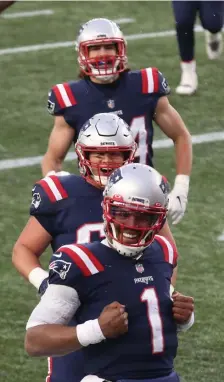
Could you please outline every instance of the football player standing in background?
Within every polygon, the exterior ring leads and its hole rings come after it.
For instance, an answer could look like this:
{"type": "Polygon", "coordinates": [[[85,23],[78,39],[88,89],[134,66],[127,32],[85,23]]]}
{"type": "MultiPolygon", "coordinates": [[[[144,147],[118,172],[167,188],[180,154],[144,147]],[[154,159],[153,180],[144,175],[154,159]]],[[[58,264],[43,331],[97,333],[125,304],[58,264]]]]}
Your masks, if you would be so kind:
{"type": "Polygon", "coordinates": [[[128,63],[126,51],[126,42],[120,29],[114,22],[107,19],[98,18],[89,21],[81,27],[77,40],[78,61],[80,69],[81,80],[57,84],[50,91],[48,102],[48,110],[55,117],[54,126],[49,139],[48,148],[42,163],[42,172],[44,176],[51,171],[60,172],[63,161],[72,143],[76,141],[81,127],[93,114],[114,112],[127,122],[138,144],[136,159],[140,163],[152,165],[153,153],[152,149],[153,133],[153,120],[166,135],[173,140],[175,148],[176,166],[176,178],[169,199],[169,212],[173,224],[177,224],[184,215],[187,203],[192,162],[192,149],[191,136],[178,112],[171,105],[167,97],[169,87],[163,75],[158,69],[150,67],[141,70],[131,71],[128,67],[128,63]]]}
{"type": "Polygon", "coordinates": [[[197,14],[198,14],[202,25],[205,30],[206,44],[206,51],[209,59],[213,60],[218,58],[221,54],[222,50],[222,30],[224,18],[224,1],[192,1],[186,0],[184,1],[172,1],[174,14],[176,24],[177,39],[181,61],[181,71],[182,71],[180,83],[176,89],[176,93],[182,95],[191,95],[198,89],[198,78],[196,70],[195,49],[195,38],[194,27],[197,14]]]}

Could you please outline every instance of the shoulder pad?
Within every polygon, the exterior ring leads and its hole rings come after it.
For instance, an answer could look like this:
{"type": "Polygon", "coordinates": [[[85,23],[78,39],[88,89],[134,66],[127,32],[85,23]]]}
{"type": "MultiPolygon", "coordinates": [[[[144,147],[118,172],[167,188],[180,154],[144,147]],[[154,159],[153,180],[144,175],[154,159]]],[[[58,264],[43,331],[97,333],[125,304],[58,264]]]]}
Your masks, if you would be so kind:
{"type": "Polygon", "coordinates": [[[49,113],[53,115],[63,115],[64,109],[68,107],[76,105],[77,103],[71,87],[69,83],[64,83],[62,84],[58,84],[54,86],[51,90],[48,95],[48,104],[47,108],[49,113]]]}
{"type": "Polygon", "coordinates": [[[55,202],[68,198],[67,192],[61,183],[57,176],[53,175],[52,176],[48,176],[42,179],[36,183],[32,190],[32,198],[30,210],[30,214],[35,216],[35,215],[52,213],[53,209],[52,207],[55,202]]]}
{"type": "Polygon", "coordinates": [[[59,248],[57,252],[62,252],[68,255],[72,262],[76,264],[76,265],[84,276],[90,276],[94,274],[98,273],[104,270],[104,267],[97,258],[91,251],[87,246],[83,245],[76,244],[72,244],[70,245],[66,245],[59,248]]]}
{"type": "Polygon", "coordinates": [[[87,277],[103,271],[104,267],[92,253],[89,249],[82,245],[71,245],[73,244],[60,247],[52,256],[49,265],[49,284],[60,284],[72,287],[76,289],[78,286],[80,281],[80,277],[87,277]]]}
{"type": "Polygon", "coordinates": [[[174,243],[171,242],[163,236],[157,235],[155,235],[155,240],[160,246],[162,250],[163,254],[164,260],[169,263],[175,267],[177,264],[178,254],[177,249],[174,243]]]}
{"type": "Polygon", "coordinates": [[[147,68],[141,70],[142,86],[142,93],[145,94],[156,93],[162,95],[168,95],[170,92],[170,88],[165,78],[161,72],[156,68],[147,68]]]}

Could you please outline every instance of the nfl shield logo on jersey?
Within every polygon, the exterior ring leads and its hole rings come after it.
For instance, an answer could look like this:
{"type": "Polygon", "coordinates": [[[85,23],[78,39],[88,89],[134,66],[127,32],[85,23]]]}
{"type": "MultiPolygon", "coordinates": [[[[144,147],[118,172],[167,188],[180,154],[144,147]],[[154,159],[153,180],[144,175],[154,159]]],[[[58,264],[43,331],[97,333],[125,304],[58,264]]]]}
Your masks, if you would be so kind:
{"type": "Polygon", "coordinates": [[[115,101],[111,99],[107,101],[107,104],[110,109],[113,109],[115,106],[115,101]]]}
{"type": "Polygon", "coordinates": [[[142,264],[138,263],[135,265],[137,272],[142,273],[144,272],[144,268],[142,264]]]}

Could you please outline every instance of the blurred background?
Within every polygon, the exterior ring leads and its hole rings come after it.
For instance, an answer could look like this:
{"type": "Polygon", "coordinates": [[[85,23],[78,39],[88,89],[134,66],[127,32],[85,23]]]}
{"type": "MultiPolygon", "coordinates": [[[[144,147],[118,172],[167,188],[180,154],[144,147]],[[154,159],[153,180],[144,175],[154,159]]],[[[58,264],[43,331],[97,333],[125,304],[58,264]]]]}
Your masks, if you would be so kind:
{"type": "MultiPolygon", "coordinates": [[[[189,333],[180,335],[179,353],[175,365],[185,382],[221,382],[224,378],[224,294],[223,290],[224,280],[224,175],[224,54],[218,61],[209,61],[206,54],[204,32],[199,27],[196,36],[196,53],[199,90],[194,96],[184,97],[176,95],[174,90],[180,80],[180,66],[171,3],[167,1],[145,2],[136,1],[110,2],[61,1],[55,2],[23,2],[19,1],[0,15],[0,222],[0,299],[1,303],[0,328],[0,381],[13,382],[44,381],[47,370],[47,359],[31,359],[25,354],[23,346],[26,321],[38,300],[35,290],[16,273],[11,264],[11,254],[12,248],[28,217],[32,186],[41,176],[39,156],[45,153],[48,137],[53,125],[53,118],[48,113],[46,108],[49,89],[55,84],[77,78],[76,52],[73,43],[81,23],[95,17],[107,17],[119,23],[128,41],[128,53],[130,68],[137,69],[152,66],[157,67],[166,77],[171,88],[170,102],[180,113],[193,137],[194,160],[188,209],[182,222],[172,230],[178,246],[180,255],[177,289],[184,293],[195,297],[196,313],[196,324],[189,333]]],[[[173,147],[162,140],[167,139],[155,125],[155,167],[172,181],[175,175],[173,147]]],[[[76,172],[76,161],[65,162],[64,170],[76,172]]],[[[49,251],[43,256],[45,266],[49,257],[49,251]]]]}

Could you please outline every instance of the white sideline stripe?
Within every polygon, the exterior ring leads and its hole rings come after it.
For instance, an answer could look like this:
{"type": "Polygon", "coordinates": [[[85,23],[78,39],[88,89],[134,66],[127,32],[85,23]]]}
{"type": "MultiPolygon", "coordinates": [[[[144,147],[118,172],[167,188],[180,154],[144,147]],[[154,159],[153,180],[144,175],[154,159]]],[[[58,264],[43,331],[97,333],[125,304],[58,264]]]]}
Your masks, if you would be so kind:
{"type": "Polygon", "coordinates": [[[112,20],[116,23],[121,24],[123,24],[132,23],[136,21],[134,18],[121,18],[119,19],[112,20]]]}
{"type": "MultiPolygon", "coordinates": [[[[51,49],[65,47],[69,47],[74,46],[75,42],[76,41],[66,41],[62,42],[48,43],[43,44],[31,45],[12,48],[10,48],[0,49],[0,55],[14,54],[21,53],[51,49]]],[[[125,36],[126,40],[132,41],[134,40],[138,40],[142,39],[160,37],[173,36],[177,33],[176,32],[175,30],[167,30],[169,31],[153,32],[140,34],[136,34],[125,36]]],[[[200,26],[196,26],[195,29],[196,32],[200,32],[204,29],[200,26]]]]}
{"type": "Polygon", "coordinates": [[[52,10],[38,10],[36,11],[19,12],[7,13],[3,14],[1,17],[1,18],[8,19],[20,18],[27,17],[32,17],[44,15],[50,15],[54,14],[54,11],[52,10]]]}
{"type": "Polygon", "coordinates": [[[224,241],[224,233],[223,231],[222,235],[218,236],[217,239],[219,241],[224,241]]]}
{"type": "MultiPolygon", "coordinates": [[[[11,169],[17,168],[28,167],[36,165],[39,165],[43,157],[44,156],[37,156],[35,157],[28,157],[24,158],[12,159],[0,160],[0,170],[11,169]]],[[[195,144],[207,143],[211,142],[222,141],[224,140],[224,131],[220,131],[222,132],[217,132],[209,133],[198,135],[192,135],[192,143],[195,144]]],[[[153,149],[168,148],[173,146],[172,140],[168,139],[163,139],[159,140],[155,140],[153,144],[153,149]]],[[[66,155],[65,161],[69,161],[73,160],[77,158],[76,154],[73,152],[71,152],[66,155]]]]}

